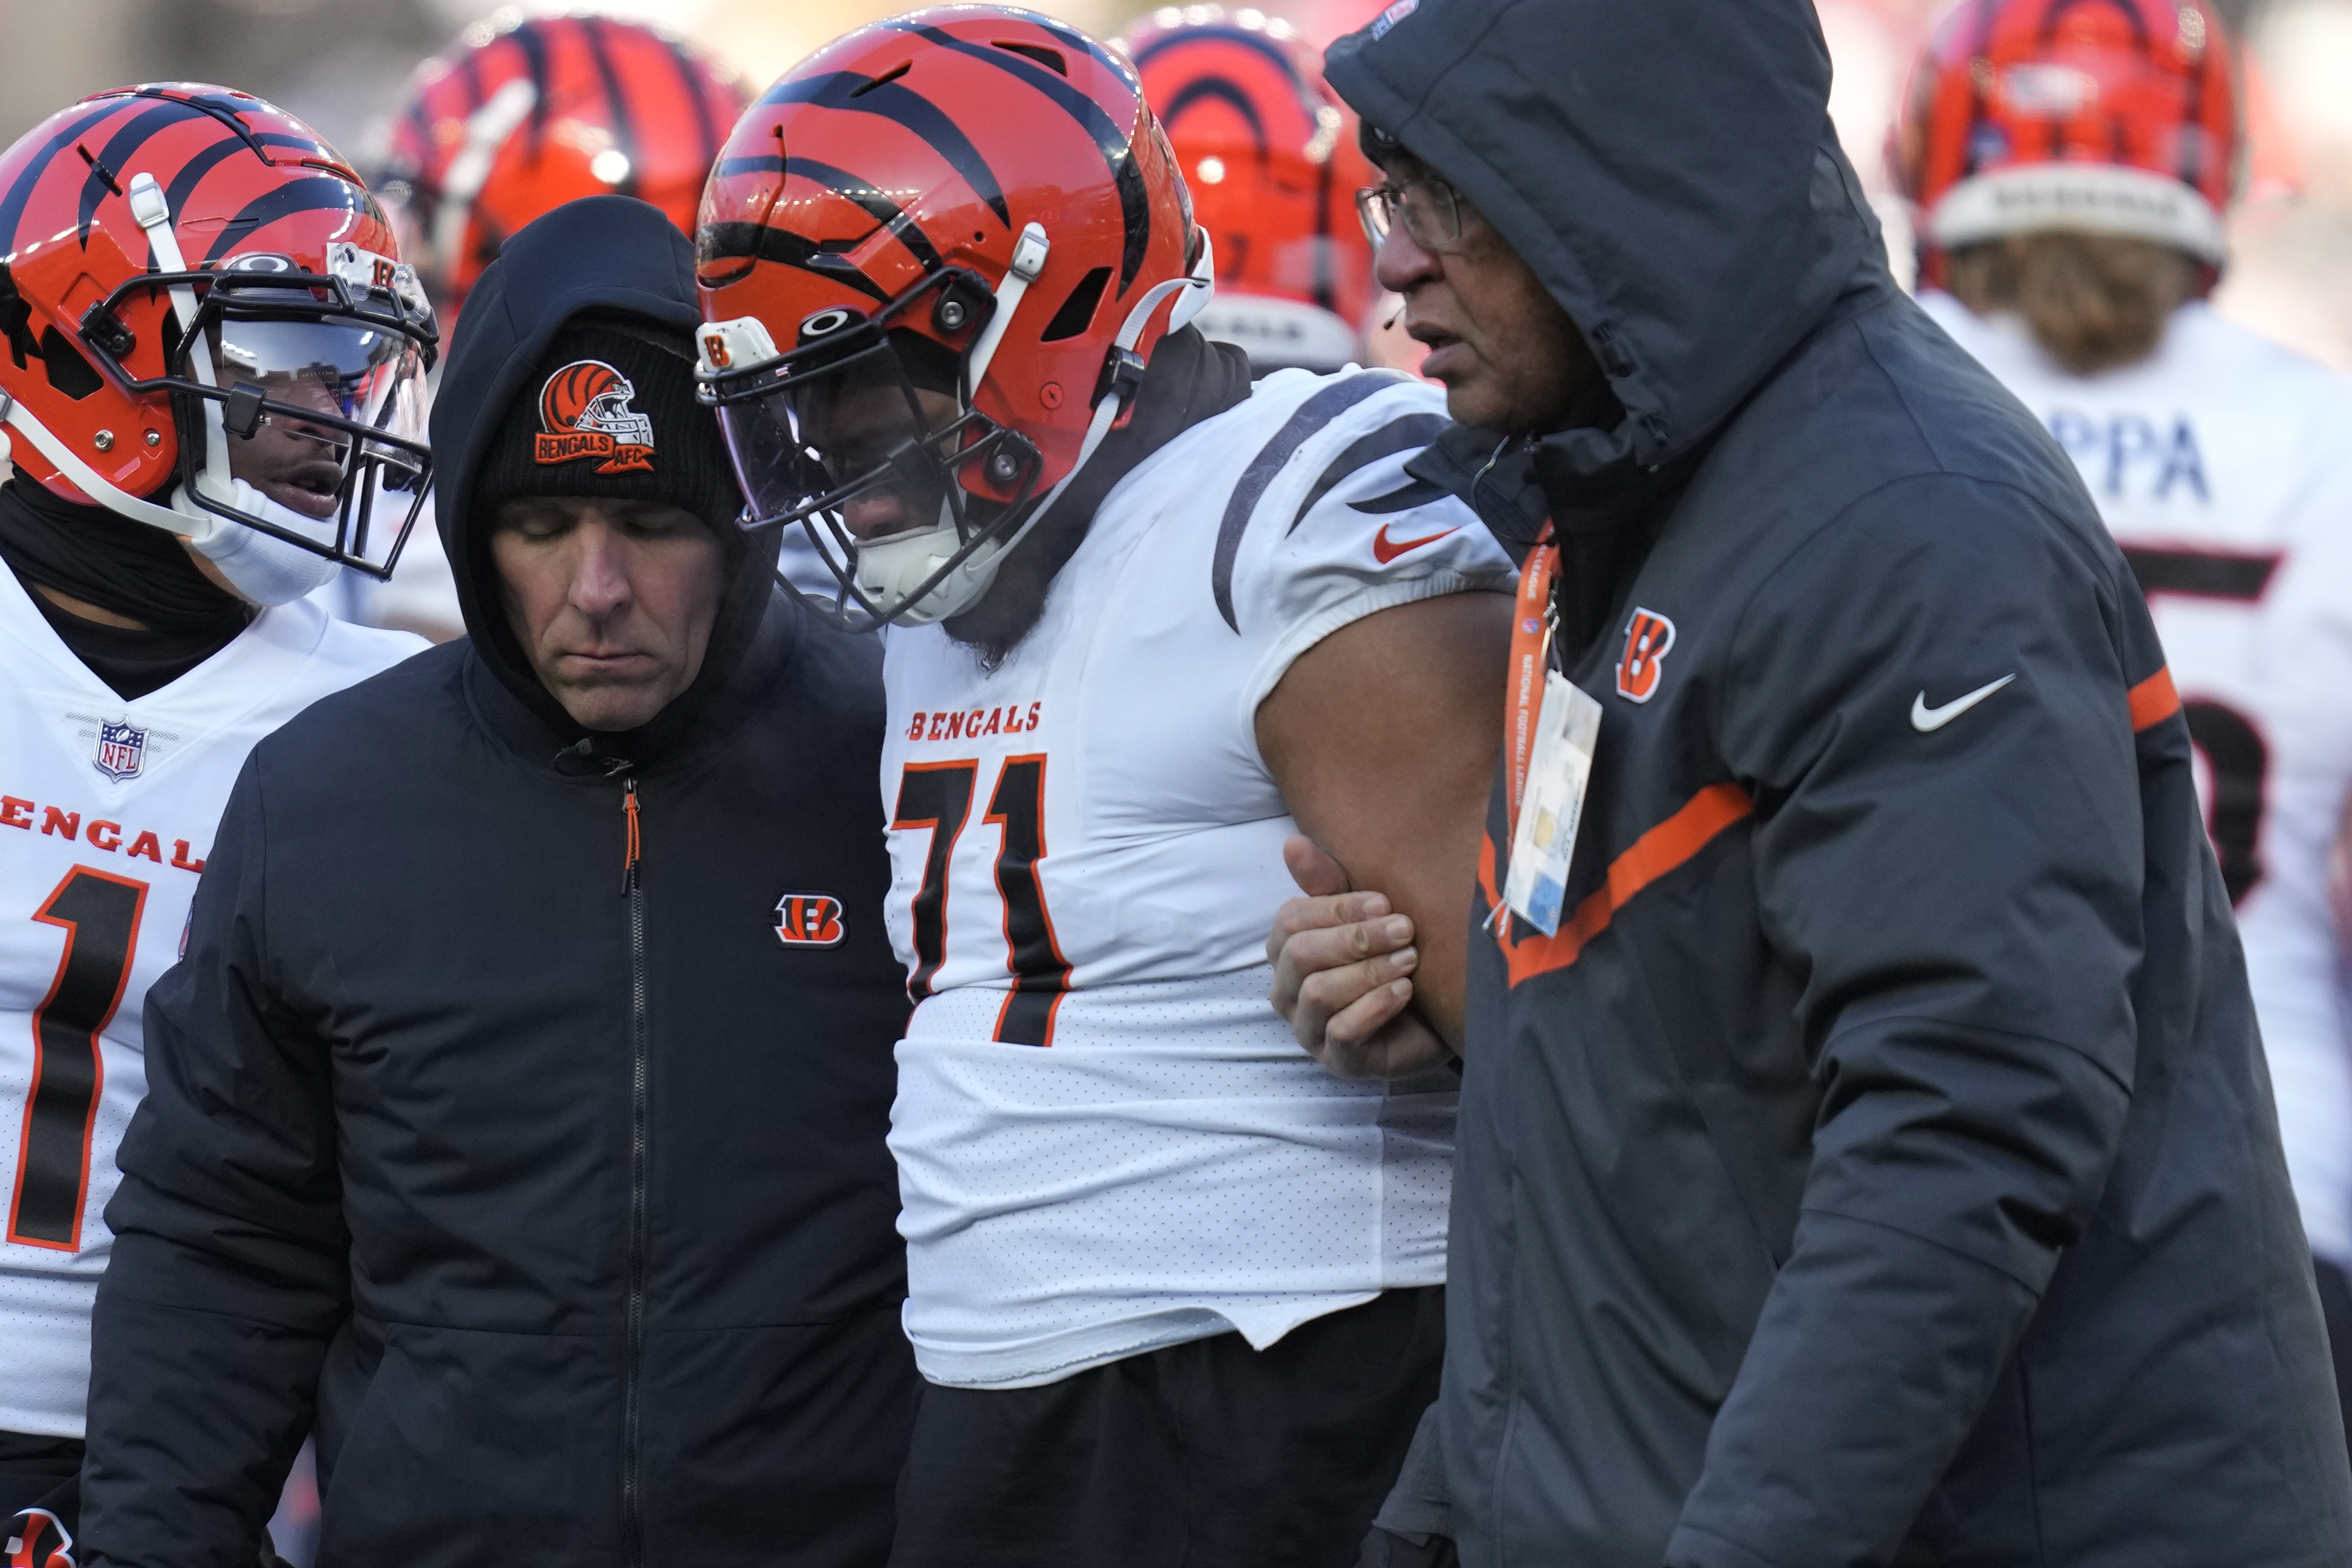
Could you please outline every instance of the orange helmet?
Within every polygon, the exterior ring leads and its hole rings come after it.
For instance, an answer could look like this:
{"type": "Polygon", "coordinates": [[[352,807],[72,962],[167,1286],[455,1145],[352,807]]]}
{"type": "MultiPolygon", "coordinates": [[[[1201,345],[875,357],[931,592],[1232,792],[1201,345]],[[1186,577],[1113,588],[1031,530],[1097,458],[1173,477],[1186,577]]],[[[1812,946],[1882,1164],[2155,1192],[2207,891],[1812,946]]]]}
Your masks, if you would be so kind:
{"type": "Polygon", "coordinates": [[[985,593],[999,561],[1126,414],[1155,345],[1207,301],[1213,264],[1171,152],[1128,61],[1067,25],[1008,6],[972,5],[923,10],[852,32],[812,56],[773,86],[739,123],[712,176],[698,231],[704,397],[718,406],[755,528],[801,521],[843,587],[835,613],[922,623],[957,614],[985,593]]]}
{"type": "Polygon", "coordinates": [[[1940,23],[1916,67],[1894,150],[1898,176],[1919,214],[1923,280],[1940,283],[1942,256],[1952,248],[2011,234],[2063,227],[2123,235],[2169,244],[2218,269],[2225,256],[2221,214],[2239,187],[2244,143],[2238,65],[2232,42],[2206,0],[1965,0],[1940,23]]]}
{"type": "Polygon", "coordinates": [[[421,504],[428,474],[425,381],[436,348],[431,308],[412,270],[400,261],[387,217],[341,156],[301,122],[251,95],[200,84],[161,84],[102,92],[49,118],[0,155],[0,402],[17,473],[58,495],[164,528],[206,548],[226,523],[240,523],[320,557],[387,577],[421,504]]]}
{"type": "Polygon", "coordinates": [[[1361,356],[1362,329],[1376,298],[1370,247],[1352,211],[1355,191],[1379,180],[1357,144],[1354,124],[1320,84],[1318,58],[1289,24],[1249,9],[1230,15],[1218,5],[1162,8],[1129,30],[1123,40],[1192,191],[1197,217],[1217,241],[1219,298],[1198,323],[1206,335],[1244,347],[1260,373],[1288,366],[1330,371],[1361,356]]]}
{"type": "Polygon", "coordinates": [[[403,240],[445,312],[453,312],[509,235],[556,205],[593,193],[632,194],[662,208],[689,234],[699,196],[719,147],[747,100],[738,76],[664,31],[635,22],[591,15],[519,21],[502,30],[469,29],[459,48],[419,67],[408,102],[394,122],[391,151],[377,183],[403,230],[403,240]]]}

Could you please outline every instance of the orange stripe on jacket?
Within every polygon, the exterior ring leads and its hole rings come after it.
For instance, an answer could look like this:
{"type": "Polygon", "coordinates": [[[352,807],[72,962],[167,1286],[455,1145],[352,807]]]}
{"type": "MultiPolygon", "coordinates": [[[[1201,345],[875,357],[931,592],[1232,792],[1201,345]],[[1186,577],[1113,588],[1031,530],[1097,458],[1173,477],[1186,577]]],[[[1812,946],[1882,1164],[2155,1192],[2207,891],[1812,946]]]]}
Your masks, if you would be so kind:
{"type": "Polygon", "coordinates": [[[2181,703],[2168,667],[2160,667],[2154,674],[2130,688],[2127,700],[2131,724],[2136,733],[2148,728],[2179,712],[2181,703]]]}
{"type": "MultiPolygon", "coordinates": [[[[1611,863],[1602,885],[1588,895],[1551,937],[1536,934],[1514,944],[1508,934],[1508,915],[1497,923],[1496,933],[1508,962],[1510,984],[1515,987],[1531,977],[1571,965],[1587,944],[1608,927],[1615,912],[1648,885],[1685,863],[1724,830],[1753,814],[1752,801],[1738,784],[1726,781],[1704,789],[1675,813],[1645,832],[1611,863]]],[[[1496,850],[1490,834],[1483,839],[1478,879],[1490,906],[1499,904],[1496,850]]]]}

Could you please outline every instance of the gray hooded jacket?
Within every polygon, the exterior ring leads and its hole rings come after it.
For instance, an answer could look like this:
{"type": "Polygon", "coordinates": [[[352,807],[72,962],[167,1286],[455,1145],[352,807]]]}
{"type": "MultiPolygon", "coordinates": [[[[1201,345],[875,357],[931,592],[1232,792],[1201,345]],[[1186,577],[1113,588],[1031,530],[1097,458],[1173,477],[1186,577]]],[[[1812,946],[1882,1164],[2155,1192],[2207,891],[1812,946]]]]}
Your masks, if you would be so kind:
{"type": "MultiPolygon", "coordinates": [[[[1458,431],[1432,450],[1505,541],[1524,548],[1548,513],[1563,538],[1558,665],[1604,708],[1559,933],[1475,931],[1441,1424],[1456,1538],[1470,1568],[1831,1568],[1843,1564],[2310,1565],[2352,1562],[2352,1486],[2317,1308],[2226,898],[2200,825],[2188,737],[2140,595],[2070,465],[2032,419],[1891,285],[1872,221],[1825,119],[1829,62],[1805,0],[1404,0],[1328,57],[1339,92],[1465,192],[1584,330],[1626,413],[1615,428],[1564,431],[1517,450],[1458,431]]],[[[1509,830],[1497,799],[1475,916],[1491,908],[1509,830]]]]}

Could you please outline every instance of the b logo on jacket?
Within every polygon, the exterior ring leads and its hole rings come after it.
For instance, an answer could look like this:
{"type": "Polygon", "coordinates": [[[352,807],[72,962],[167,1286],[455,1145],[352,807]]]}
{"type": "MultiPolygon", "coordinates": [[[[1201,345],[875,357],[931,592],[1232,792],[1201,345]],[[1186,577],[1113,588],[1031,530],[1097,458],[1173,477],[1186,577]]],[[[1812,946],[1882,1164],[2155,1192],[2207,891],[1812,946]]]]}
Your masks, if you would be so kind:
{"type": "Polygon", "coordinates": [[[1616,669],[1616,688],[1620,695],[1636,703],[1646,703],[1656,693],[1663,661],[1673,646],[1676,630],[1668,616],[1636,606],[1629,622],[1624,647],[1616,669]]]}
{"type": "Polygon", "coordinates": [[[781,942],[787,946],[830,947],[838,945],[844,938],[843,905],[835,896],[818,894],[789,894],[781,898],[776,907],[777,922],[775,929],[781,942]]]}

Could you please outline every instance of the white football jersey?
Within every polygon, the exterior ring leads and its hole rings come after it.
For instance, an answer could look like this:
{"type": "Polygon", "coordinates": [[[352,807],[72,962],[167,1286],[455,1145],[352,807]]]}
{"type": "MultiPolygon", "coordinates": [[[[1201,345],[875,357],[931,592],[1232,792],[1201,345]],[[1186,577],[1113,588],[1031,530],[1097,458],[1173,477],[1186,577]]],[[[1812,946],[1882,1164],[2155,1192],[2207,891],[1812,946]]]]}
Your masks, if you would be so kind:
{"type": "Polygon", "coordinates": [[[2352,382],[2227,321],[2201,301],[2179,309],[2150,360],[2088,379],[2067,374],[2042,353],[2020,320],[1979,319],[1948,295],[1927,294],[1921,303],[2042,421],[2071,456],[2142,584],[2197,747],[2198,781],[2215,851],[2234,903],[2295,1193],[2314,1250],[2352,1264],[2352,1064],[2339,1004],[2337,951],[2326,897],[2326,862],[2352,775],[2352,382]]]}
{"type": "Polygon", "coordinates": [[[904,1321],[925,1377],[946,1385],[1009,1387],[1045,1384],[1133,1354],[1236,1328],[1261,1349],[1302,1322],[1393,1288],[1443,1283],[1454,1101],[1449,1086],[1391,1091],[1335,1080],[1302,1051],[1270,1005],[1265,936],[1291,884],[1279,851],[1295,828],[1255,741],[1255,710],[1301,653],[1342,626],[1387,607],[1465,590],[1508,590],[1512,567],[1473,513],[1402,470],[1444,423],[1442,393],[1389,372],[1283,372],[1259,382],[1248,401],[1183,433],[1119,481],[1054,583],[1038,626],[993,670],[935,626],[885,632],[889,721],[881,773],[894,873],[887,920],[918,1005],[901,1045],[891,1145],[899,1166],[911,1287],[904,1321]]]}
{"type": "Polygon", "coordinates": [[[307,600],[264,612],[234,641],[170,685],[131,702],[119,697],[61,643],[12,571],[0,574],[0,1171],[9,1181],[0,1247],[0,1343],[7,1347],[7,1375],[0,1379],[0,1431],[79,1438],[89,1374],[90,1310],[112,1240],[102,1212],[117,1184],[116,1148],[145,1090],[142,1007],[149,986],[181,956],[194,892],[221,811],[252,745],[315,700],[383,669],[425,646],[420,638],[336,622],[307,600]]]}

